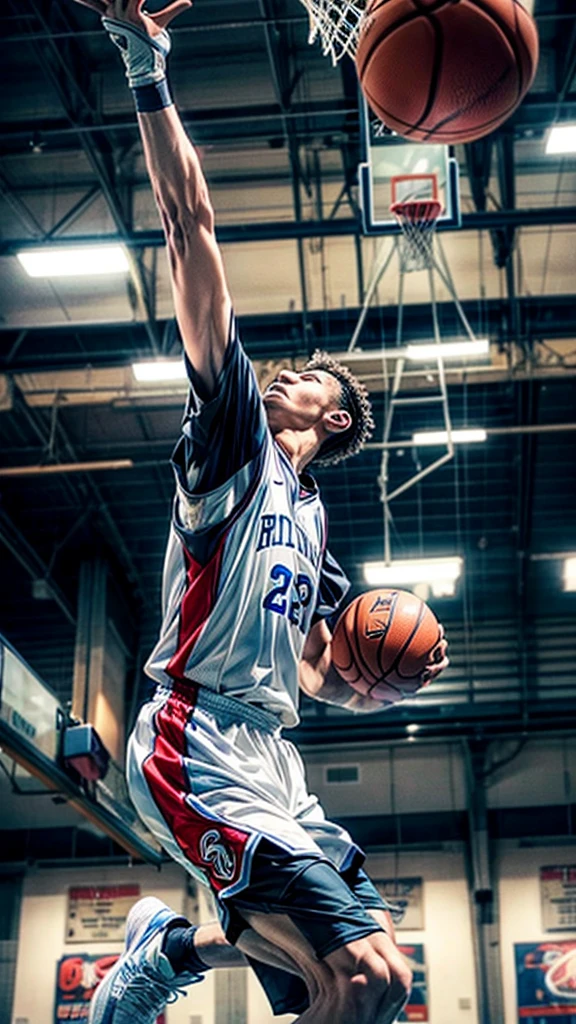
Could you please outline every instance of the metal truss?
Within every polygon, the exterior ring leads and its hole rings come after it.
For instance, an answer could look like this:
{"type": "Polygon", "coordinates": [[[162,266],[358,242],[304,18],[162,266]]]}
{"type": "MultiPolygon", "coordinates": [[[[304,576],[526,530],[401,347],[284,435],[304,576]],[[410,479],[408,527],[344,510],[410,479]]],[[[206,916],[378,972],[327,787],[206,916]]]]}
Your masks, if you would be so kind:
{"type": "MultiPolygon", "coordinates": [[[[94,173],[122,242],[129,242],[130,231],[129,218],[123,207],[116,180],[116,154],[114,145],[101,120],[90,82],[90,70],[86,56],[80,49],[62,4],[43,0],[27,0],[27,5],[46,33],[46,39],[41,42],[30,40],[40,66],[54,89],[71,128],[90,125],[95,129],[94,133],[78,132],[80,144],[94,173]],[[54,38],[59,29],[69,33],[65,38],[54,38]]],[[[131,280],[133,285],[135,315],[145,323],[150,345],[155,353],[160,350],[160,340],[155,321],[147,283],[142,265],[129,244],[127,250],[131,280]]],[[[23,14],[12,0],[11,4],[16,14],[23,14]]],[[[73,218],[78,211],[74,208],[66,215],[73,218]]]]}

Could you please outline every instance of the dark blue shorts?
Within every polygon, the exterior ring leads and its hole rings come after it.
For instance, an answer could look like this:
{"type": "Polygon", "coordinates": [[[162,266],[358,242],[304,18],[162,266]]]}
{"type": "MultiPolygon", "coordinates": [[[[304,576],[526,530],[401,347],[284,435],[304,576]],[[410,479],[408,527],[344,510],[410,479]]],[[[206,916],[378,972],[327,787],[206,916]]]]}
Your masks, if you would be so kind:
{"type": "MultiPolygon", "coordinates": [[[[395,910],[384,901],[359,865],[355,864],[342,874],[328,861],[312,857],[308,854],[296,857],[263,840],[253,857],[250,884],[237,895],[226,899],[228,941],[235,943],[247,926],[242,912],[286,914],[308,941],[320,959],[346,944],[380,931],[380,927],[368,912],[371,908],[386,911],[395,910]]],[[[303,981],[290,973],[249,958],[250,963],[265,990],[274,1014],[302,1013],[309,1004],[307,989],[303,981]]]]}

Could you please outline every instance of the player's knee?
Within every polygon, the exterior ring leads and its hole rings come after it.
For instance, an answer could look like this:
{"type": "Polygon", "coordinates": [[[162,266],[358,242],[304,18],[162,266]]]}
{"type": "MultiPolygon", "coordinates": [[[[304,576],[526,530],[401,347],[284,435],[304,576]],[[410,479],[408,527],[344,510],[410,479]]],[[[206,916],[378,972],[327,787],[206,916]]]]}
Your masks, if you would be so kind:
{"type": "Polygon", "coordinates": [[[396,1000],[403,1000],[409,995],[412,983],[411,970],[402,962],[392,964],[368,945],[358,954],[357,950],[346,949],[339,951],[340,955],[337,961],[331,965],[335,978],[335,986],[344,1004],[352,1006],[362,1015],[362,1011],[377,1005],[392,986],[396,1000]]]}
{"type": "Polygon", "coordinates": [[[406,998],[409,996],[412,988],[413,980],[413,974],[407,965],[403,964],[399,966],[396,966],[393,972],[393,983],[398,993],[399,997],[406,998]]]}

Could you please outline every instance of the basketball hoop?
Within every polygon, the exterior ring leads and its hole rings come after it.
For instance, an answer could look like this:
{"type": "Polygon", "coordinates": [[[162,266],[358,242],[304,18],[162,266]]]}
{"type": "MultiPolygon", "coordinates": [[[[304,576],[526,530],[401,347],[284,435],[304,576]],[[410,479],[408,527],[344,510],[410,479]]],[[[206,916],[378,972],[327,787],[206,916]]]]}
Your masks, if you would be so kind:
{"type": "Polygon", "coordinates": [[[367,0],[300,0],[309,12],[310,24],[309,43],[312,44],[316,39],[320,40],[323,54],[330,57],[334,66],[346,53],[353,57],[357,46],[361,23],[364,16],[367,0]]]}
{"type": "Polygon", "coordinates": [[[434,232],[438,218],[442,211],[442,205],[437,198],[429,199],[411,199],[392,203],[390,210],[396,218],[402,230],[402,236],[400,252],[402,269],[407,272],[428,269],[432,266],[434,232]]]}

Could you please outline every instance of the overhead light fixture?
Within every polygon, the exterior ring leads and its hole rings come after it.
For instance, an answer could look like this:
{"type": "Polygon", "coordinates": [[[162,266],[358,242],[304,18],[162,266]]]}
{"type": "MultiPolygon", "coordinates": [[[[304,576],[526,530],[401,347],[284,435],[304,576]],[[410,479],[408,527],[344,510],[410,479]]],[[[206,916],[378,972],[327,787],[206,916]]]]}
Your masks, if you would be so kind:
{"type": "Polygon", "coordinates": [[[563,565],[563,588],[565,592],[576,592],[576,556],[572,556],[565,559],[563,565]]]}
{"type": "Polygon", "coordinates": [[[576,123],[570,123],[568,124],[561,124],[552,126],[548,135],[545,151],[547,155],[563,154],[576,152],[576,123]]]}
{"type": "Polygon", "coordinates": [[[472,341],[457,341],[438,344],[432,343],[417,345],[407,345],[406,350],[406,358],[413,361],[428,361],[437,359],[440,355],[444,358],[457,358],[464,359],[468,357],[489,354],[489,339],[479,339],[472,341]]]}
{"type": "Polygon", "coordinates": [[[132,369],[135,379],[141,383],[167,383],[186,380],[186,370],[183,359],[179,359],[137,362],[132,364],[132,369]]]}
{"type": "MultiPolygon", "coordinates": [[[[421,446],[430,446],[443,445],[448,443],[448,436],[447,431],[422,431],[413,433],[412,441],[414,445],[421,446]]],[[[485,429],[481,428],[470,428],[468,429],[459,429],[451,431],[451,438],[453,443],[475,443],[487,441],[487,433],[485,429]]]]}
{"type": "Polygon", "coordinates": [[[102,276],[129,272],[128,258],[123,247],[119,245],[97,245],[81,248],[45,247],[18,252],[17,258],[31,278],[48,277],[102,276]]]}
{"type": "Polygon", "coordinates": [[[431,593],[438,598],[455,596],[456,582],[462,572],[463,558],[457,557],[394,561],[387,564],[383,562],[364,563],[364,577],[367,583],[373,586],[407,586],[425,602],[431,593]]]}
{"type": "Polygon", "coordinates": [[[406,732],[410,735],[414,734],[419,731],[420,727],[421,726],[417,723],[411,723],[406,726],[406,732]]]}

